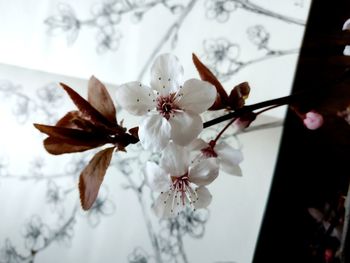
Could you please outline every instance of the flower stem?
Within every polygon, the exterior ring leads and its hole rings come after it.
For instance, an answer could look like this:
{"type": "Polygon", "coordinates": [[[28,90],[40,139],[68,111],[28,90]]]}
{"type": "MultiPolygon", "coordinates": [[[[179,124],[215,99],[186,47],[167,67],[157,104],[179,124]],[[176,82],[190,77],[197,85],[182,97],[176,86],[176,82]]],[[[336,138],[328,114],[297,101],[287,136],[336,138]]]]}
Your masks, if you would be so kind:
{"type": "Polygon", "coordinates": [[[237,118],[232,118],[227,124],[219,133],[214,140],[215,144],[217,142],[222,135],[228,128],[236,119],[237,118]]]}
{"type": "Polygon", "coordinates": [[[305,26],[305,21],[296,18],[290,17],[274,12],[271,10],[266,9],[259,5],[255,4],[248,0],[235,0],[233,1],[241,5],[241,9],[242,8],[246,10],[257,14],[266,16],[274,18],[288,23],[295,24],[301,26],[305,26]]]}
{"type": "Polygon", "coordinates": [[[279,104],[275,105],[272,106],[268,107],[267,107],[257,112],[256,111],[256,115],[262,114],[262,113],[278,107],[283,105],[277,105],[279,104]]]}
{"type": "Polygon", "coordinates": [[[202,127],[207,128],[214,125],[227,120],[240,117],[241,116],[246,113],[254,111],[255,110],[270,107],[269,109],[271,109],[280,106],[289,104],[295,101],[301,97],[305,92],[302,93],[298,93],[287,96],[265,101],[258,103],[246,106],[243,107],[235,111],[209,121],[204,123],[202,127]]]}
{"type": "Polygon", "coordinates": [[[282,119],[271,122],[262,124],[251,126],[243,130],[237,131],[235,135],[238,135],[244,133],[252,132],[256,131],[263,130],[280,127],[282,126],[284,121],[282,119]]]}
{"type": "Polygon", "coordinates": [[[227,114],[204,123],[203,124],[203,128],[207,128],[214,125],[219,123],[233,118],[237,118],[247,113],[252,112],[255,110],[262,109],[268,107],[259,113],[281,106],[286,105],[290,105],[300,99],[305,99],[309,95],[315,93],[320,94],[325,91],[344,81],[346,79],[350,77],[350,68],[346,68],[342,74],[336,79],[328,83],[321,87],[317,90],[311,89],[306,90],[286,96],[270,100],[265,101],[250,105],[245,106],[235,111],[231,112],[227,114]]]}

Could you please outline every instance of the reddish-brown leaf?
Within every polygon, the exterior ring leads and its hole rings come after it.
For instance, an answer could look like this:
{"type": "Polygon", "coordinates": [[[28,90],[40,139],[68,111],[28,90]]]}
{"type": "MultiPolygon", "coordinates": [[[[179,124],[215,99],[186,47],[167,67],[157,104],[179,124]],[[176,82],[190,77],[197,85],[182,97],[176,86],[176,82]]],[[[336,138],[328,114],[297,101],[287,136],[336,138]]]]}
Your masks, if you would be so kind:
{"type": "Polygon", "coordinates": [[[234,87],[231,92],[229,98],[229,103],[228,105],[230,108],[235,110],[241,108],[245,105],[245,101],[249,95],[250,91],[250,87],[248,82],[243,82],[234,87]]]}
{"type": "Polygon", "coordinates": [[[92,76],[89,81],[88,86],[88,102],[113,124],[117,124],[116,115],[116,110],[112,99],[106,88],[103,83],[101,83],[98,79],[93,76],[92,76]]]}
{"type": "Polygon", "coordinates": [[[128,132],[137,139],[139,139],[138,135],[139,127],[134,127],[130,129],[129,130],[128,132]]]}
{"type": "Polygon", "coordinates": [[[104,136],[100,134],[93,133],[82,130],[68,128],[62,127],[53,126],[38,124],[33,125],[40,131],[54,138],[59,139],[64,143],[73,144],[71,145],[91,146],[96,147],[104,144],[109,142],[108,140],[108,136],[104,136]]]}
{"type": "Polygon", "coordinates": [[[225,90],[219,81],[211,71],[201,62],[197,56],[193,53],[192,56],[193,62],[198,71],[201,78],[201,79],[210,83],[216,87],[217,92],[217,96],[216,100],[213,105],[208,109],[210,110],[216,110],[225,108],[227,105],[228,100],[228,96],[225,90]]]}
{"type": "Polygon", "coordinates": [[[95,125],[88,120],[83,118],[81,112],[77,111],[73,111],[69,112],[62,118],[57,122],[55,126],[82,130],[92,132],[102,133],[104,132],[106,133],[110,132],[110,129],[105,129],[105,126],[101,126],[95,125]]]}
{"type": "Polygon", "coordinates": [[[111,122],[96,109],[86,100],[82,97],[70,87],[63,83],[60,83],[60,84],[68,94],[74,103],[78,108],[85,118],[89,119],[90,120],[94,123],[100,125],[105,125],[108,127],[115,127],[115,124],[111,122]]]}
{"type": "Polygon", "coordinates": [[[90,160],[89,164],[85,167],[80,176],[79,183],[79,187],[81,204],[84,210],[87,210],[91,208],[96,199],[105,174],[108,167],[110,163],[112,156],[115,147],[111,147],[103,150],[99,152],[90,160]]]}
{"type": "Polygon", "coordinates": [[[64,127],[68,128],[77,129],[79,128],[74,121],[75,120],[82,117],[79,111],[70,111],[56,123],[56,126],[60,127],[64,127]]]}
{"type": "Polygon", "coordinates": [[[47,152],[51,154],[58,155],[67,153],[82,152],[96,147],[100,145],[95,146],[77,145],[68,144],[60,139],[55,138],[51,137],[49,137],[44,140],[44,146],[47,152]]]}

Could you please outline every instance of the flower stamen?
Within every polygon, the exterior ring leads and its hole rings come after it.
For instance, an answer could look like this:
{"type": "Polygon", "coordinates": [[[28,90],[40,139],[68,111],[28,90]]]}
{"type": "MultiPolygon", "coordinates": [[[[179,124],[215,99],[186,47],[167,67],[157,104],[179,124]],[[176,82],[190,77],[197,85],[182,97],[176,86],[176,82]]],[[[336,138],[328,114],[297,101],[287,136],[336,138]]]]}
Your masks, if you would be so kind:
{"type": "Polygon", "coordinates": [[[157,106],[156,108],[159,113],[165,118],[166,118],[168,121],[170,117],[175,111],[179,110],[179,108],[176,104],[175,102],[177,101],[175,99],[176,97],[174,93],[167,96],[159,96],[157,99],[157,106]]]}
{"type": "Polygon", "coordinates": [[[191,187],[188,174],[187,173],[183,175],[178,177],[172,177],[172,182],[171,189],[174,194],[173,197],[171,209],[171,213],[172,213],[174,212],[175,202],[177,207],[181,203],[184,208],[185,208],[187,200],[193,210],[195,210],[194,205],[198,199],[198,196],[195,190],[191,187]]]}

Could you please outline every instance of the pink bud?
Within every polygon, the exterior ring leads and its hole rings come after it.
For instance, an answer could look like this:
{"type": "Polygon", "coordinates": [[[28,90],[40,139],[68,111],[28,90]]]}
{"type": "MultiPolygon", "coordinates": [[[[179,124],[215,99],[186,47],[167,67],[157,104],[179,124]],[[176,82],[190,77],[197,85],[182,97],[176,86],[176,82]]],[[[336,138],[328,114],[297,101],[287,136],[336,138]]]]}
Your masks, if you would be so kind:
{"type": "Polygon", "coordinates": [[[250,126],[250,125],[256,118],[256,114],[252,112],[249,112],[236,119],[233,124],[237,129],[238,130],[242,130],[250,126]]]}
{"type": "Polygon", "coordinates": [[[238,130],[242,130],[246,128],[250,125],[251,121],[247,120],[242,120],[241,118],[237,118],[234,122],[233,124],[236,128],[237,127],[238,130]]]}
{"type": "Polygon", "coordinates": [[[334,257],[334,252],[330,249],[326,249],[324,253],[324,258],[326,263],[331,262],[333,261],[334,257]]]}
{"type": "Polygon", "coordinates": [[[311,130],[315,130],[322,126],[324,121],[324,120],[322,115],[314,111],[309,111],[311,112],[306,113],[305,117],[303,121],[304,125],[309,129],[311,130]]]}

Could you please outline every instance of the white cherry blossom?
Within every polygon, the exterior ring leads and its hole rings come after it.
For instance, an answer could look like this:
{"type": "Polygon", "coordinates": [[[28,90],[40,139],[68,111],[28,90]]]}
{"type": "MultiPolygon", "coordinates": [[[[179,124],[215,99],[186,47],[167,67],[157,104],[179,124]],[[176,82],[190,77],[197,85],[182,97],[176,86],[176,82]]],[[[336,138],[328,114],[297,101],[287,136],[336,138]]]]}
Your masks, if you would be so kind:
{"type": "Polygon", "coordinates": [[[155,61],[151,69],[151,87],[146,86],[138,82],[131,82],[121,85],[116,92],[116,97],[118,104],[132,114],[144,117],[139,126],[139,139],[144,148],[153,151],[159,151],[165,148],[171,139],[177,144],[183,146],[187,145],[199,135],[203,128],[202,120],[199,114],[205,111],[214,103],[216,96],[216,90],[210,83],[195,79],[189,79],[182,84],[183,73],[183,69],[176,57],[170,54],[165,54],[159,56],[155,61]]]}
{"type": "Polygon", "coordinates": [[[186,206],[190,206],[194,210],[198,208],[206,208],[212,200],[212,196],[206,186],[212,182],[217,178],[219,169],[216,158],[209,158],[200,162],[195,164],[190,161],[190,153],[188,148],[180,146],[170,142],[163,152],[159,165],[152,162],[147,162],[143,171],[145,176],[145,181],[152,190],[156,192],[160,192],[160,194],[153,204],[153,209],[156,215],[163,218],[167,218],[178,215],[186,206]]]}
{"type": "Polygon", "coordinates": [[[242,176],[242,172],[239,165],[243,160],[243,155],[241,150],[234,148],[225,142],[221,141],[217,143],[213,140],[207,143],[203,140],[198,138],[193,141],[189,147],[192,151],[200,151],[200,153],[196,156],[195,161],[200,162],[205,159],[210,158],[217,158],[221,169],[229,174],[238,176],[242,176]]]}

